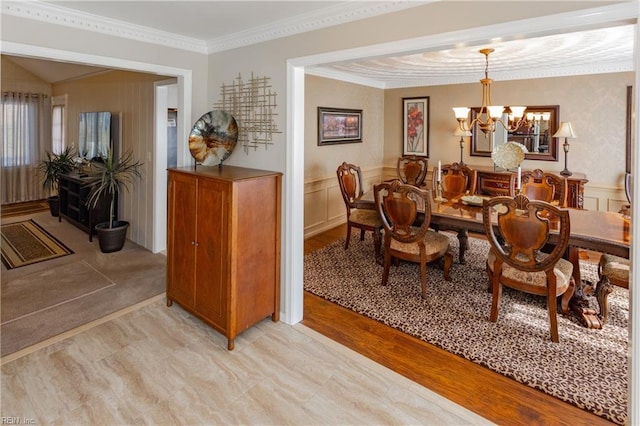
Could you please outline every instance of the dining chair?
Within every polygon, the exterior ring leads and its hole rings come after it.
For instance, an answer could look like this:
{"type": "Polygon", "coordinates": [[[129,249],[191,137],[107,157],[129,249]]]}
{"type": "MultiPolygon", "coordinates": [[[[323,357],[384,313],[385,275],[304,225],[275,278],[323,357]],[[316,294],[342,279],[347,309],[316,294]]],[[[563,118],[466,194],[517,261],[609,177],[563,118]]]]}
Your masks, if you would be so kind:
{"type": "Polygon", "coordinates": [[[545,201],[550,203],[554,203],[561,207],[566,207],[567,203],[567,198],[568,188],[566,178],[552,173],[542,171],[541,169],[536,169],[532,171],[523,171],[521,174],[521,193],[525,195],[531,200],[545,201]]]}
{"type": "MultiPolygon", "coordinates": [[[[612,284],[624,288],[629,288],[630,274],[630,260],[622,257],[604,253],[599,259],[598,273],[599,279],[596,285],[596,297],[599,307],[599,317],[602,323],[606,323],[608,315],[608,296],[613,290],[612,284]]],[[[632,180],[631,173],[627,172],[625,175],[625,194],[629,204],[624,206],[619,213],[627,216],[630,215],[631,205],[631,182],[632,180]]]]}
{"type": "Polygon", "coordinates": [[[397,165],[397,171],[398,179],[403,183],[420,187],[424,186],[428,169],[428,161],[427,157],[412,155],[408,156],[403,156],[398,158],[397,165]]]}
{"type": "MultiPolygon", "coordinates": [[[[443,165],[441,168],[441,182],[443,197],[448,199],[467,194],[475,194],[477,175],[476,170],[472,169],[468,166],[455,163],[443,165]]],[[[456,231],[459,242],[459,264],[465,264],[464,252],[469,249],[468,236],[468,229],[453,225],[438,225],[432,224],[431,227],[436,231],[456,231]]],[[[432,189],[435,193],[437,189],[437,179],[432,179],[432,189]]]]}
{"type": "Polygon", "coordinates": [[[500,308],[503,286],[533,294],[546,296],[552,342],[559,342],[557,320],[557,297],[561,296],[561,311],[566,315],[569,311],[569,302],[575,290],[575,282],[573,276],[573,263],[563,258],[568,245],[570,232],[569,211],[543,201],[529,200],[523,193],[513,197],[495,197],[483,201],[483,224],[490,247],[486,265],[492,292],[492,303],[489,321],[497,322],[500,308]],[[544,253],[542,250],[549,238],[551,227],[557,234],[557,240],[550,253],[544,253]]]}
{"type": "Polygon", "coordinates": [[[384,229],[383,255],[384,254],[382,285],[387,284],[391,262],[391,259],[402,260],[420,263],[421,298],[426,298],[427,284],[427,264],[437,260],[442,260],[445,280],[450,280],[450,269],[452,262],[452,256],[449,252],[449,238],[445,235],[441,234],[429,229],[431,217],[430,200],[430,192],[396,180],[392,182],[384,182],[374,186],[374,196],[384,229]]]}
{"type": "Polygon", "coordinates": [[[371,209],[358,209],[355,205],[355,201],[364,194],[362,172],[360,167],[349,163],[343,162],[337,169],[337,175],[340,189],[346,207],[347,219],[347,231],[345,243],[345,250],[348,249],[350,241],[352,228],[360,229],[360,241],[364,240],[365,231],[372,231],[376,256],[380,256],[382,222],[377,210],[371,209]]]}
{"type": "MultiPolygon", "coordinates": [[[[441,184],[444,197],[449,198],[453,196],[468,194],[474,194],[476,189],[476,171],[468,166],[453,162],[455,163],[443,165],[441,168],[441,184]]],[[[435,192],[437,188],[437,179],[432,179],[432,188],[435,192]]]]}

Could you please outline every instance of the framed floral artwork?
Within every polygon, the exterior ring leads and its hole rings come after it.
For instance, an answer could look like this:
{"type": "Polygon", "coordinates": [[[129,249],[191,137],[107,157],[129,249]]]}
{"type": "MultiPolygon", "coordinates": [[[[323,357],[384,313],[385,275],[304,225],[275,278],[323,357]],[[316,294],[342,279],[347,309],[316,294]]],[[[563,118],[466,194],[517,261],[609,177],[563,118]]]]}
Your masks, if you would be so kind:
{"type": "Polygon", "coordinates": [[[410,155],[429,156],[429,97],[420,97],[416,98],[403,98],[403,155],[410,155]]]}

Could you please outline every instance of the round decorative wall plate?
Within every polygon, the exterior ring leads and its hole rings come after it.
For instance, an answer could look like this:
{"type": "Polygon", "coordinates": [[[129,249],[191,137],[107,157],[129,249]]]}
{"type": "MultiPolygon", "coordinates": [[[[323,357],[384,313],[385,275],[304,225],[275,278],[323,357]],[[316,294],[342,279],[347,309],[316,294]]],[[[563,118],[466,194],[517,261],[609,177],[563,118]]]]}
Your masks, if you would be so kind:
{"type": "Polygon", "coordinates": [[[189,136],[189,149],[192,156],[198,163],[207,166],[218,165],[228,158],[235,147],[238,136],[238,127],[235,118],[226,111],[218,110],[211,111],[201,116],[195,123],[189,136]]]}
{"type": "Polygon", "coordinates": [[[525,158],[525,154],[522,148],[518,144],[510,143],[510,142],[499,146],[493,151],[491,157],[494,163],[499,167],[506,169],[510,169],[518,167],[525,158]]]}

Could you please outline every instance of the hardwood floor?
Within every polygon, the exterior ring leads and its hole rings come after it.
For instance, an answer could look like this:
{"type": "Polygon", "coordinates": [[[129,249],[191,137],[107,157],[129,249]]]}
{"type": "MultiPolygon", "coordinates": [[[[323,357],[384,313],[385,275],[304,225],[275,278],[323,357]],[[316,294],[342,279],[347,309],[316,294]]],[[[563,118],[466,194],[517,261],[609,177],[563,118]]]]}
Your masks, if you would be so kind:
{"type": "MultiPolygon", "coordinates": [[[[304,294],[304,317],[302,324],[375,361],[497,424],[520,425],[587,425],[611,424],[611,422],[459,357],[427,343],[309,293],[304,294]]],[[[346,226],[341,226],[305,240],[305,255],[319,249],[343,237],[346,232],[346,226]]]]}

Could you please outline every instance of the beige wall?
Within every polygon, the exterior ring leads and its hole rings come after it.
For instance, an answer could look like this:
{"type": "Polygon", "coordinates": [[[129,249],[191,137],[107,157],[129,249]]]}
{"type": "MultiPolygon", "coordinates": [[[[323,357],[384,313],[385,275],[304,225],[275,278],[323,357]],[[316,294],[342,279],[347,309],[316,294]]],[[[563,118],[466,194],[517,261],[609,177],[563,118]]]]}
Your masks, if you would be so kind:
{"type": "MultiPolygon", "coordinates": [[[[622,187],[625,168],[626,88],[634,83],[634,73],[629,72],[568,77],[494,82],[492,86],[492,99],[496,104],[535,105],[560,105],[560,121],[570,121],[578,137],[569,141],[568,168],[573,171],[584,172],[590,181],[588,185],[604,187],[622,187]]],[[[430,162],[441,160],[444,164],[459,160],[459,138],[452,136],[456,123],[452,106],[480,106],[482,90],[480,82],[473,84],[452,85],[385,90],[385,165],[393,165],[401,152],[402,130],[401,115],[402,97],[430,96],[430,162]]],[[[539,168],[557,173],[564,168],[564,154],[560,145],[559,150],[559,161],[547,161],[525,160],[521,166],[528,169],[539,168]]],[[[491,166],[491,158],[470,156],[468,137],[464,155],[465,164],[491,166]]]]}
{"type": "Polygon", "coordinates": [[[53,95],[68,95],[67,114],[67,142],[77,147],[79,112],[106,111],[121,114],[120,122],[121,132],[121,152],[132,151],[134,158],[140,160],[143,164],[142,170],[143,180],[134,187],[131,193],[126,192],[120,196],[119,211],[119,218],[130,222],[129,238],[140,245],[148,247],[152,237],[152,223],[147,217],[145,206],[132,200],[150,198],[153,190],[151,157],[154,149],[154,81],[164,80],[168,77],[150,74],[122,71],[112,71],[80,80],[53,85],[53,95]]]}
{"type": "Polygon", "coordinates": [[[317,233],[344,222],[346,217],[346,212],[336,177],[336,168],[344,161],[358,165],[362,168],[365,180],[365,188],[369,189],[381,180],[384,146],[384,90],[308,75],[305,78],[305,141],[304,145],[305,159],[304,219],[305,235],[317,233]],[[318,146],[318,129],[317,110],[318,106],[340,108],[361,109],[363,116],[363,143],[355,143],[318,146]]]}
{"type": "Polygon", "coordinates": [[[344,161],[357,164],[364,169],[375,167],[380,167],[383,161],[384,145],[384,90],[314,76],[306,75],[305,82],[305,181],[313,180],[331,175],[335,176],[337,166],[344,161]],[[327,107],[361,109],[363,117],[363,133],[362,143],[341,144],[318,146],[318,130],[317,107],[327,107]]]}
{"type": "Polygon", "coordinates": [[[51,96],[52,92],[52,88],[51,85],[41,79],[13,62],[3,54],[0,58],[1,80],[2,91],[26,92],[33,93],[42,93],[51,96]]]}
{"type": "MultiPolygon", "coordinates": [[[[346,216],[335,175],[335,169],[343,160],[360,165],[365,175],[365,188],[395,175],[396,162],[402,151],[402,97],[428,96],[430,101],[430,170],[441,160],[445,164],[459,160],[459,138],[451,135],[456,125],[452,106],[478,106],[481,99],[481,83],[384,90],[308,75],[305,79],[305,236],[313,235],[345,222],[346,216]],[[317,106],[330,106],[363,109],[365,143],[317,147],[317,106]]],[[[634,81],[634,73],[615,73],[582,76],[498,82],[493,83],[492,98],[496,103],[534,105],[560,105],[560,121],[570,121],[578,137],[569,141],[571,146],[568,159],[568,168],[573,171],[585,173],[589,181],[585,187],[585,209],[618,211],[625,200],[624,192],[625,150],[626,87],[634,81]]],[[[564,168],[564,154],[560,145],[558,161],[525,160],[522,165],[526,169],[538,168],[558,173],[564,168]]],[[[473,166],[493,166],[489,157],[470,156],[468,139],[463,160],[473,166]]]]}

